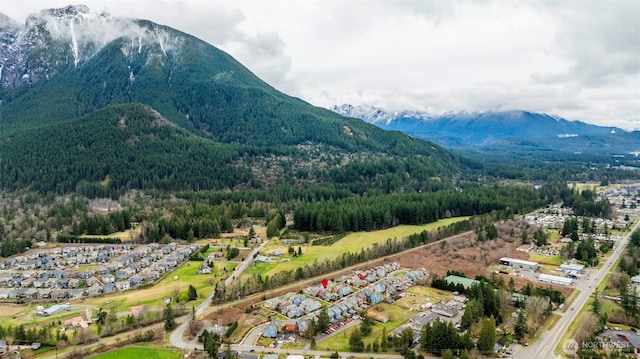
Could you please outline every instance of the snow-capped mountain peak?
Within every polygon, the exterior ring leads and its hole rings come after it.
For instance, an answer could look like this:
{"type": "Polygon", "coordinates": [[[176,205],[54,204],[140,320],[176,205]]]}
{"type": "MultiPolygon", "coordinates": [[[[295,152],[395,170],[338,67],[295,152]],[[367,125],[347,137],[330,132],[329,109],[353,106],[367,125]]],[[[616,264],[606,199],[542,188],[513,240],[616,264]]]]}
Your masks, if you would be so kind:
{"type": "Polygon", "coordinates": [[[578,121],[569,121],[558,116],[519,110],[506,111],[448,112],[441,115],[434,115],[413,111],[403,111],[392,113],[386,112],[382,109],[371,106],[354,106],[346,104],[339,106],[333,106],[331,110],[345,116],[358,118],[388,130],[398,130],[414,136],[431,140],[447,146],[469,146],[488,145],[517,139],[526,140],[534,140],[554,138],[566,139],[589,135],[602,136],[619,134],[622,130],[612,127],[604,127],[591,125],[578,121]]]}
{"type": "Polygon", "coordinates": [[[421,120],[425,120],[431,117],[429,114],[415,111],[386,112],[384,109],[373,106],[354,106],[350,104],[344,104],[339,106],[335,105],[330,108],[330,110],[344,116],[356,118],[364,120],[366,122],[374,124],[383,124],[388,125],[393,121],[399,118],[408,118],[421,120]]]}
{"type": "MultiPolygon", "coordinates": [[[[0,14],[0,86],[5,87],[17,87],[27,84],[33,84],[42,79],[49,79],[67,66],[79,67],[115,40],[123,38],[122,52],[126,57],[131,57],[142,52],[142,48],[147,46],[155,59],[167,57],[167,53],[179,48],[182,40],[176,31],[168,31],[164,27],[131,19],[113,17],[105,11],[93,11],[85,5],[75,5],[62,8],[44,10],[28,17],[23,26],[4,15],[0,14]]],[[[131,73],[130,77],[135,79],[135,74],[131,73]]]]}

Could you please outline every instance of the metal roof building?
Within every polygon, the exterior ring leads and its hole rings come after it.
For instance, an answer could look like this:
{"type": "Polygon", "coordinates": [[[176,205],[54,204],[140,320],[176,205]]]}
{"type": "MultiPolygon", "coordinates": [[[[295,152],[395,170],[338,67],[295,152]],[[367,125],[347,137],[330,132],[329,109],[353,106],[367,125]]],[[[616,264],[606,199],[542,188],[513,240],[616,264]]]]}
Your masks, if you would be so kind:
{"type": "Polygon", "coordinates": [[[569,285],[574,281],[570,278],[569,278],[557,276],[545,274],[540,274],[538,278],[540,281],[549,283],[554,284],[565,285],[569,285]]]}
{"type": "Polygon", "coordinates": [[[560,270],[564,272],[569,272],[574,271],[578,273],[584,273],[584,270],[585,266],[580,264],[573,264],[569,263],[571,264],[561,264],[560,266],[560,270]]]}
{"type": "Polygon", "coordinates": [[[466,288],[468,288],[475,284],[479,282],[476,280],[471,279],[463,277],[452,275],[450,275],[444,278],[447,282],[455,284],[461,284],[466,288]]]}
{"type": "Polygon", "coordinates": [[[511,258],[503,257],[499,259],[500,265],[505,265],[517,269],[524,269],[530,271],[535,271],[541,267],[537,262],[530,261],[511,258]]]}

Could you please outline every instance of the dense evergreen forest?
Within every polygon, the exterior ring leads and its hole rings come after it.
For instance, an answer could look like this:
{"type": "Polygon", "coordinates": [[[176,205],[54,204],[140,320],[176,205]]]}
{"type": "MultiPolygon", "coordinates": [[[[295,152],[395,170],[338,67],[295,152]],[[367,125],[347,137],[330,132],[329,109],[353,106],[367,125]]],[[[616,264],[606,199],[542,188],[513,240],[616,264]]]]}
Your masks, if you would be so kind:
{"type": "Polygon", "coordinates": [[[588,203],[594,201],[590,194],[584,195],[568,190],[565,183],[553,181],[537,189],[530,185],[467,184],[457,189],[428,192],[399,192],[388,194],[382,190],[375,190],[361,195],[337,186],[310,186],[306,188],[281,185],[269,189],[230,191],[186,191],[173,194],[160,190],[132,191],[114,201],[108,200],[112,210],[96,210],[95,201],[78,194],[59,196],[52,194],[43,196],[31,191],[3,193],[0,222],[1,255],[8,256],[33,246],[33,242],[68,238],[72,239],[86,234],[105,235],[131,227],[135,223],[141,227],[140,234],[131,240],[142,242],[161,242],[177,240],[191,241],[201,238],[216,237],[225,232],[233,232],[236,227],[246,227],[257,222],[267,226],[268,235],[278,235],[286,223],[286,218],[293,220],[291,227],[301,232],[310,232],[339,234],[354,231],[382,229],[401,224],[422,224],[453,216],[479,216],[489,214],[496,218],[506,218],[557,202],[564,196],[581,196],[588,203]]]}
{"type": "Polygon", "coordinates": [[[145,105],[132,104],[108,107],[76,120],[52,124],[25,131],[0,135],[0,153],[4,154],[0,166],[0,187],[9,190],[28,188],[44,194],[50,192],[61,194],[73,192],[92,198],[101,197],[117,198],[130,189],[153,189],[163,191],[253,189],[272,186],[277,183],[306,186],[314,184],[333,185],[353,193],[362,193],[373,188],[389,193],[406,188],[428,192],[453,187],[447,180],[459,170],[461,163],[472,164],[468,161],[448,154],[441,148],[427,156],[402,156],[392,151],[378,154],[366,151],[352,153],[329,145],[307,145],[295,147],[280,145],[275,140],[271,147],[263,147],[217,143],[195,135],[169,122],[158,113],[145,105]]]}

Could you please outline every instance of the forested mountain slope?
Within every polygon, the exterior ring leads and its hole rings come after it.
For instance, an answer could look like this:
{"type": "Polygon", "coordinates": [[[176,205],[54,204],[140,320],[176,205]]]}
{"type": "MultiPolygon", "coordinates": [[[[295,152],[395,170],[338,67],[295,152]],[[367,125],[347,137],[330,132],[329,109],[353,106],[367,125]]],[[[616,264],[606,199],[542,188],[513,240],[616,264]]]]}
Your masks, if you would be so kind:
{"type": "Polygon", "coordinates": [[[0,22],[0,64],[2,68],[0,98],[0,145],[3,149],[2,167],[6,175],[0,180],[3,187],[12,189],[28,187],[45,191],[67,191],[82,188],[107,188],[107,193],[128,188],[198,189],[253,188],[285,182],[298,185],[336,183],[360,192],[367,186],[377,186],[389,191],[413,188],[428,190],[451,186],[449,179],[459,175],[461,166],[469,163],[432,143],[411,138],[399,132],[388,132],[356,119],[343,117],[281,93],[262,81],[228,54],[188,34],[147,21],[115,18],[103,13],[95,13],[83,6],[71,6],[66,8],[45,10],[28,18],[24,26],[3,18],[0,22]],[[139,139],[131,143],[115,124],[117,116],[146,121],[150,108],[175,126],[127,128],[129,135],[139,139]],[[127,106],[94,113],[111,105],[138,103],[149,107],[127,106]],[[136,146],[140,147],[129,156],[123,155],[136,146]],[[108,164],[102,162],[98,156],[104,156],[108,164]]]}

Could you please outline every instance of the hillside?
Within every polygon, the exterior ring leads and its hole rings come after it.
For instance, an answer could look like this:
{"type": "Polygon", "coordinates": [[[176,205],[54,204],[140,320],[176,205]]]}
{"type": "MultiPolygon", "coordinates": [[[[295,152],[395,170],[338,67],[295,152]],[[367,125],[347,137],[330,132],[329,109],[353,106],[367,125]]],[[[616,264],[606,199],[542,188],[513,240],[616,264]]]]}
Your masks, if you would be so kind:
{"type": "Polygon", "coordinates": [[[30,17],[16,36],[15,24],[5,26],[0,37],[3,61],[0,125],[4,132],[75,118],[111,104],[139,102],[151,106],[172,122],[196,134],[221,142],[265,146],[277,144],[293,145],[311,141],[334,145],[351,150],[356,149],[395,150],[400,153],[429,152],[429,146],[417,145],[407,137],[382,132],[362,122],[342,117],[281,93],[262,81],[228,54],[188,34],[144,20],[128,20],[113,18],[103,13],[94,14],[86,7],[70,7],[63,9],[44,10],[40,15],[30,17]],[[102,33],[118,30],[120,34],[104,44],[102,33]],[[63,29],[60,36],[51,31],[52,24],[63,29]],[[82,26],[93,35],[79,36],[82,26]]]}
{"type": "Polygon", "coordinates": [[[80,192],[94,195],[105,195],[108,188],[156,188],[162,190],[174,190],[177,182],[185,188],[198,188],[230,187],[248,180],[247,174],[230,165],[238,156],[237,151],[229,145],[218,144],[198,137],[174,125],[147,106],[135,104],[108,107],[94,112],[81,118],[24,131],[5,137],[0,142],[0,152],[6,157],[2,164],[1,188],[16,189],[28,187],[38,191],[80,192]]]}
{"type": "Polygon", "coordinates": [[[228,54],[194,37],[171,28],[147,21],[115,18],[105,13],[95,13],[83,6],[72,6],[61,9],[50,9],[29,17],[23,26],[3,16],[0,20],[0,84],[0,147],[2,151],[2,189],[30,188],[45,191],[113,194],[129,188],[154,188],[170,190],[259,188],[276,184],[305,185],[336,185],[359,193],[378,187],[386,192],[406,189],[429,190],[452,186],[447,179],[457,176],[466,161],[429,142],[413,139],[399,132],[389,132],[356,119],[344,117],[281,93],[258,78],[228,54]],[[139,119],[138,126],[118,128],[118,118],[139,119]],[[166,119],[161,127],[148,125],[154,115],[166,119]],[[133,103],[142,105],[113,106],[133,103]]]}

